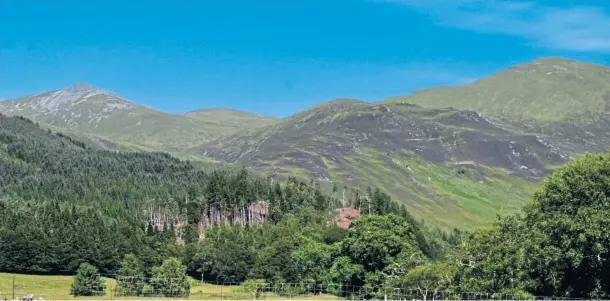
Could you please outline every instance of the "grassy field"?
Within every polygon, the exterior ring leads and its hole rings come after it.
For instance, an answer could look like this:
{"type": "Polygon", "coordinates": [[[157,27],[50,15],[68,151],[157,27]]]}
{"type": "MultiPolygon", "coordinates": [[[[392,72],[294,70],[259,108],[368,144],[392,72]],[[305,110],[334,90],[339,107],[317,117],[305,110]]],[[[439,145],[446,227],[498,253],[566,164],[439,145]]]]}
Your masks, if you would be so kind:
{"type": "MultiPolygon", "coordinates": [[[[19,299],[28,294],[33,294],[36,301],[40,296],[47,301],[62,300],[124,300],[145,299],[150,300],[169,299],[171,298],[149,297],[118,297],[115,295],[116,283],[115,279],[103,278],[106,282],[106,292],[104,296],[92,297],[74,297],[70,295],[70,287],[73,280],[73,276],[43,276],[0,273],[0,300],[11,300],[13,297],[13,282],[14,284],[14,298],[19,299]]],[[[194,279],[191,279],[191,293],[188,299],[193,300],[253,300],[252,296],[246,292],[239,286],[234,286],[207,284],[203,284],[194,279]]],[[[313,296],[295,296],[294,299],[305,300],[325,300],[340,299],[333,296],[327,295],[319,295],[313,296]]],[[[263,293],[259,299],[289,299],[289,297],[282,297],[273,293],[263,293]]]]}
{"type": "MultiPolygon", "coordinates": [[[[13,282],[14,284],[14,297],[20,299],[24,296],[31,293],[35,295],[35,298],[41,297],[47,300],[64,300],[75,299],[69,295],[70,287],[73,281],[73,276],[49,276],[27,275],[0,273],[0,299],[13,299],[13,282]]],[[[115,286],[114,280],[106,278],[106,296],[102,299],[110,299],[111,291],[111,287],[115,286]]],[[[100,299],[100,297],[94,297],[93,299],[100,299]]]]}

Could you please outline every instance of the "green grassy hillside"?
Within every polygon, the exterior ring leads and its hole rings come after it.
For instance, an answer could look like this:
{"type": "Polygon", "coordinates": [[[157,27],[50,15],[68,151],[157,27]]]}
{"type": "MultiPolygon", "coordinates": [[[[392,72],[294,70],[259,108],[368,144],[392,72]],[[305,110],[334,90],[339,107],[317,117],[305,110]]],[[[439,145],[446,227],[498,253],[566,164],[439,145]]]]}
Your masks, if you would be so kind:
{"type": "Polygon", "coordinates": [[[571,122],[588,123],[595,122],[610,111],[610,67],[578,62],[559,58],[543,58],[527,64],[522,64],[484,78],[471,84],[422,90],[406,96],[391,98],[386,102],[406,102],[428,107],[440,108],[447,107],[477,111],[488,117],[499,118],[517,122],[523,121],[543,125],[558,122],[571,122]]]}
{"type": "Polygon", "coordinates": [[[203,109],[194,111],[184,114],[184,116],[204,122],[221,126],[233,127],[236,131],[251,128],[255,128],[273,123],[277,118],[269,116],[228,109],[203,109]]]}
{"type": "Polygon", "coordinates": [[[385,188],[391,195],[407,204],[413,215],[444,229],[469,229],[488,224],[495,219],[497,214],[505,215],[517,212],[526,200],[530,199],[536,184],[523,178],[510,175],[505,169],[488,167],[471,162],[450,162],[443,164],[427,162],[411,152],[396,154],[391,157],[373,149],[367,149],[359,154],[341,159],[336,163],[327,162],[333,180],[343,183],[354,184],[356,178],[360,186],[373,185],[385,188]]]}

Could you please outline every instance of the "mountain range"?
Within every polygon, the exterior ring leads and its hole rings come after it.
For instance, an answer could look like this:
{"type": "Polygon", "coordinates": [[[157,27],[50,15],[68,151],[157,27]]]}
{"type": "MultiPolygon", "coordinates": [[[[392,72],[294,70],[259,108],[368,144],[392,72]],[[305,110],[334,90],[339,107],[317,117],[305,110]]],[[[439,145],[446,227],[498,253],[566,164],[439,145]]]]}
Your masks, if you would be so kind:
{"type": "Polygon", "coordinates": [[[610,68],[558,58],[544,58],[496,73],[466,85],[428,89],[374,103],[348,99],[333,100],[283,119],[223,109],[198,110],[184,114],[167,114],[84,84],[68,88],[0,102],[0,112],[9,115],[21,115],[52,129],[76,136],[96,147],[120,150],[166,151],[183,158],[209,160],[244,165],[281,177],[292,175],[304,180],[315,179],[339,194],[365,190],[369,185],[381,188],[408,206],[411,213],[442,228],[470,228],[491,223],[496,214],[515,213],[531,196],[533,187],[558,166],[573,159],[578,153],[606,151],[610,145],[610,68]]]}
{"type": "Polygon", "coordinates": [[[91,134],[129,146],[146,150],[179,151],[238,131],[244,128],[254,127],[272,122],[275,118],[230,110],[203,110],[182,114],[167,114],[143,105],[136,104],[110,92],[102,91],[88,84],[81,83],[66,89],[41,93],[17,99],[0,102],[0,111],[8,115],[20,115],[38,122],[65,129],[75,133],[91,134]]]}

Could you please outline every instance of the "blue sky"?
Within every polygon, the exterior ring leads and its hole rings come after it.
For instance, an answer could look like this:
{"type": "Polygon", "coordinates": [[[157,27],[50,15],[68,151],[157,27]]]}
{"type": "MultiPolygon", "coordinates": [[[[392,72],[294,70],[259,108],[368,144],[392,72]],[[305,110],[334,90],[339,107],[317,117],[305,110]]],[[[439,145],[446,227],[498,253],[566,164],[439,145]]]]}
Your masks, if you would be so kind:
{"type": "Polygon", "coordinates": [[[283,117],[316,104],[335,98],[353,98],[369,101],[378,101],[390,96],[403,95],[422,88],[465,83],[516,64],[547,56],[558,56],[610,66],[610,1],[600,0],[503,1],[483,0],[235,0],[0,0],[0,100],[67,87],[79,82],[86,82],[134,101],[171,113],[179,113],[201,108],[224,107],[283,117]]]}

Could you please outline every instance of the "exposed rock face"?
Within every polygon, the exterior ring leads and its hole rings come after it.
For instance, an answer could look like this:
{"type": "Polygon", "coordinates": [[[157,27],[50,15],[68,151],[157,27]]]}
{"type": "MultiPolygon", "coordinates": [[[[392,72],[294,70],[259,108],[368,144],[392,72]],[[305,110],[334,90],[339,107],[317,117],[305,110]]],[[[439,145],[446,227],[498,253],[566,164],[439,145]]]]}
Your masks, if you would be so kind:
{"type": "Polygon", "coordinates": [[[243,208],[233,211],[224,210],[211,206],[204,209],[201,220],[198,226],[201,239],[205,236],[206,229],[222,224],[229,225],[235,225],[250,226],[262,224],[264,222],[268,219],[269,211],[269,204],[265,202],[259,202],[255,203],[248,203],[243,208]]]}
{"type": "MultiPolygon", "coordinates": [[[[247,203],[243,208],[231,211],[222,209],[214,206],[208,206],[203,210],[200,221],[198,225],[198,231],[201,239],[205,238],[205,233],[208,228],[214,227],[222,224],[227,225],[233,225],[250,226],[259,225],[267,221],[269,214],[269,204],[266,202],[257,202],[255,203],[247,203]]],[[[173,229],[178,229],[177,236],[177,243],[184,243],[180,229],[184,228],[186,222],[177,216],[171,214],[166,210],[152,207],[143,211],[144,215],[148,217],[148,222],[156,226],[158,230],[165,231],[165,225],[171,225],[173,229]]]]}

